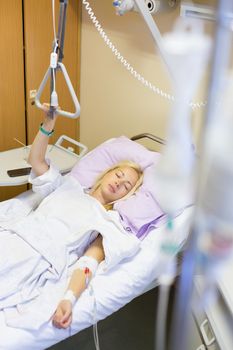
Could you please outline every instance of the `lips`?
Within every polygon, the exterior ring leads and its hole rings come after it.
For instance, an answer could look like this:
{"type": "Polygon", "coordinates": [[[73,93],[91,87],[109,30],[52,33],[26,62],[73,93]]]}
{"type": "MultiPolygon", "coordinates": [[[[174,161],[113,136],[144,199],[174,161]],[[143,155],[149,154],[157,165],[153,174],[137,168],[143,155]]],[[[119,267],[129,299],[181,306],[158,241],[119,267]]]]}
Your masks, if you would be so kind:
{"type": "Polygon", "coordinates": [[[108,185],[109,187],[110,192],[115,193],[115,190],[114,186],[113,186],[110,184],[108,185]]]}

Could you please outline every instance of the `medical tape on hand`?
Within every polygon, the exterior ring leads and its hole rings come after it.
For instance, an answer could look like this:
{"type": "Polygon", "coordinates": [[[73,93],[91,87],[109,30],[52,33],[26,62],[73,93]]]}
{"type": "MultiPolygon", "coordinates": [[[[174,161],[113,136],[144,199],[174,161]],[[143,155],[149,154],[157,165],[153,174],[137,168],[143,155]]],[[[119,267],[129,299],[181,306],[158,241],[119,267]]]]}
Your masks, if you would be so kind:
{"type": "MultiPolygon", "coordinates": [[[[86,288],[89,282],[89,273],[92,272],[92,278],[95,274],[99,264],[97,260],[91,257],[87,256],[82,256],[78,261],[76,267],[79,269],[83,270],[83,271],[85,275],[85,280],[86,288]]],[[[66,291],[64,295],[63,300],[68,300],[71,302],[72,306],[72,308],[77,299],[72,290],[70,289],[66,291]]]]}
{"type": "Polygon", "coordinates": [[[75,303],[77,298],[76,297],[71,289],[69,289],[69,291],[68,289],[64,295],[63,299],[61,300],[67,300],[71,302],[72,306],[72,308],[75,303]]]}
{"type": "Polygon", "coordinates": [[[87,272],[86,268],[87,269],[89,269],[92,274],[92,278],[94,276],[98,267],[98,261],[92,257],[88,256],[82,256],[78,261],[76,265],[76,267],[84,271],[85,275],[87,272]]]}

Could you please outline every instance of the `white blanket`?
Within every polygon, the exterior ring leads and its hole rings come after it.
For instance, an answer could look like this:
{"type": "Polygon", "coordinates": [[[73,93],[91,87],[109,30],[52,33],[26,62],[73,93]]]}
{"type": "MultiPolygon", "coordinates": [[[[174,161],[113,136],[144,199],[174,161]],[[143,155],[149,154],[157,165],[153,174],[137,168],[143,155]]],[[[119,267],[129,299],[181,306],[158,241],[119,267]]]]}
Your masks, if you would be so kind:
{"type": "Polygon", "coordinates": [[[4,310],[7,325],[26,329],[35,330],[42,324],[48,322],[56,308],[58,302],[67,286],[68,278],[75,267],[75,263],[88,245],[96,238],[99,232],[103,237],[103,243],[105,254],[105,260],[99,268],[101,272],[105,272],[117,265],[122,259],[132,256],[139,248],[140,242],[136,237],[123,230],[117,213],[106,211],[99,202],[84,192],[78,181],[71,177],[67,177],[58,187],[55,191],[48,195],[34,212],[24,205],[18,199],[14,199],[0,203],[0,224],[1,228],[0,237],[0,309],[4,310]]]}
{"type": "MultiPolygon", "coordinates": [[[[94,291],[97,306],[96,319],[97,321],[105,318],[145,291],[149,285],[155,287],[158,283],[158,279],[161,273],[166,266],[166,262],[161,253],[160,245],[165,232],[164,226],[151,232],[141,243],[140,248],[134,256],[119,263],[117,267],[111,269],[104,274],[99,267],[95,277],[91,281],[94,291]]],[[[30,308],[30,312],[33,317],[27,321],[38,325],[37,330],[25,329],[8,326],[5,321],[5,314],[0,311],[0,350],[18,350],[19,346],[25,350],[43,350],[67,337],[80,331],[88,327],[94,323],[93,308],[93,296],[90,292],[90,288],[87,289],[78,300],[74,307],[72,324],[70,328],[65,330],[54,328],[50,320],[40,322],[45,316],[47,307],[53,302],[53,298],[59,299],[64,290],[65,281],[60,280],[59,283],[51,284],[44,293],[43,303],[33,304],[30,308]]],[[[175,219],[174,226],[174,238],[181,246],[186,239],[189,231],[190,218],[192,217],[192,208],[188,208],[180,216],[175,219]]]]}

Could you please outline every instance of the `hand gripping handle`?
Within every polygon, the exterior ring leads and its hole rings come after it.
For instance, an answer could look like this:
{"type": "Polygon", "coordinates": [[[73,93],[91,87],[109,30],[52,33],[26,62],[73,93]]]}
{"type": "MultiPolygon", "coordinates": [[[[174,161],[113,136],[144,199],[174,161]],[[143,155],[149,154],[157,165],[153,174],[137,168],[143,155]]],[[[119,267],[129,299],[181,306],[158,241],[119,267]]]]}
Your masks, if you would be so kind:
{"type": "MultiPolygon", "coordinates": [[[[66,117],[74,119],[78,117],[80,114],[80,105],[75,92],[68,74],[64,65],[60,62],[56,63],[62,72],[69,91],[73,102],[75,107],[75,112],[73,113],[59,109],[55,110],[58,115],[62,115],[66,117]]],[[[43,110],[44,110],[43,104],[41,103],[40,98],[47,81],[51,75],[51,67],[49,67],[40,85],[36,95],[35,98],[35,103],[37,107],[43,110]]]]}

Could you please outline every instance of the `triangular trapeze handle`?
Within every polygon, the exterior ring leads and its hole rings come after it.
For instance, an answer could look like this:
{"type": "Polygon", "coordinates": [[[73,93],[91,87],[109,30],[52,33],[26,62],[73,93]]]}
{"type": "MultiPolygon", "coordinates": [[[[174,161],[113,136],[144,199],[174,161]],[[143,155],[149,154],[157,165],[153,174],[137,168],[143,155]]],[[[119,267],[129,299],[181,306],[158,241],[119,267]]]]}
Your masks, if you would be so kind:
{"type": "MultiPolygon", "coordinates": [[[[63,116],[74,119],[78,117],[80,114],[80,105],[75,92],[68,74],[66,69],[63,63],[59,62],[57,62],[57,64],[63,74],[66,83],[75,107],[75,112],[73,113],[59,109],[56,110],[56,113],[63,116]]],[[[41,103],[40,98],[48,79],[51,75],[51,67],[49,67],[40,85],[36,95],[35,98],[35,103],[37,107],[43,110],[44,110],[43,104],[41,103]]]]}

